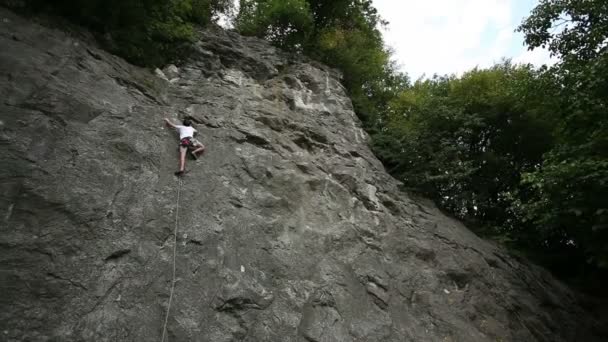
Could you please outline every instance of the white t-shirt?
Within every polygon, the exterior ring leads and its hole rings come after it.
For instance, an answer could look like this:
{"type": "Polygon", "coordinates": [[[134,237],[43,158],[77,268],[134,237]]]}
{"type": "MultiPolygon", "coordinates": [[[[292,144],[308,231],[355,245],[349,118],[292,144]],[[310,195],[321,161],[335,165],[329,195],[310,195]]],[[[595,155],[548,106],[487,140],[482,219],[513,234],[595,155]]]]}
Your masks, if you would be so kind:
{"type": "Polygon", "coordinates": [[[193,127],[189,126],[176,125],[176,128],[179,133],[180,137],[180,140],[186,138],[186,137],[190,137],[190,138],[194,137],[194,133],[197,132],[193,127]]]}

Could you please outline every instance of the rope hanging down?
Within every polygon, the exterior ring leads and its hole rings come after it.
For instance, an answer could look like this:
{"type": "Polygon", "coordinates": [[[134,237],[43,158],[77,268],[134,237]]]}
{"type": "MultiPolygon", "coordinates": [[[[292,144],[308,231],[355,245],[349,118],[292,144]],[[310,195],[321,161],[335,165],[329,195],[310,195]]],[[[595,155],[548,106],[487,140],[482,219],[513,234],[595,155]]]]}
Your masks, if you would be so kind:
{"type": "Polygon", "coordinates": [[[176,208],[175,220],[174,237],[173,260],[173,267],[171,287],[169,301],[165,318],[162,334],[161,342],[165,342],[165,336],[173,297],[175,287],[176,279],[176,265],[177,243],[177,239],[179,211],[180,196],[181,194],[182,181],[181,178],[178,178],[178,186],[176,208]]]}

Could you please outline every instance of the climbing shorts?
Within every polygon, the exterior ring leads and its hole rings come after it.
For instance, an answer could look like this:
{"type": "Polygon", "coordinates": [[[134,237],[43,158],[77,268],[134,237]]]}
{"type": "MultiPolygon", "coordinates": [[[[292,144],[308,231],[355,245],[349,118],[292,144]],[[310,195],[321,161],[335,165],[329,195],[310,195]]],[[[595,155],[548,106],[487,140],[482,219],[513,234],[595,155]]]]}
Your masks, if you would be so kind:
{"type": "Polygon", "coordinates": [[[191,149],[195,147],[195,145],[193,139],[194,138],[187,137],[182,139],[181,138],[179,145],[181,147],[185,147],[191,149]]]}
{"type": "Polygon", "coordinates": [[[181,139],[179,145],[180,147],[184,147],[190,149],[194,149],[198,147],[203,146],[201,142],[194,138],[190,137],[186,137],[186,138],[181,139]]]}

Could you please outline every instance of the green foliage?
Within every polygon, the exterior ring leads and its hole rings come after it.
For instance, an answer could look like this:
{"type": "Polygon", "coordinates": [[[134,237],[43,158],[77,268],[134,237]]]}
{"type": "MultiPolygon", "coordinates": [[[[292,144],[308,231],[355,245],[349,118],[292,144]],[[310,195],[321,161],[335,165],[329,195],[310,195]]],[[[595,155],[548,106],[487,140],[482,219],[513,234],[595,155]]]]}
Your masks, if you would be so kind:
{"type": "Polygon", "coordinates": [[[530,16],[521,25],[518,30],[525,33],[525,41],[531,49],[539,47],[546,47],[553,53],[560,56],[564,59],[588,60],[593,59],[605,53],[608,45],[606,39],[608,35],[608,4],[605,0],[541,0],[539,5],[533,10],[530,16]]]}
{"type": "Polygon", "coordinates": [[[229,0],[82,0],[75,1],[59,0],[50,1],[36,0],[30,0],[27,7],[28,11],[45,12],[61,15],[76,23],[90,28],[106,46],[111,51],[136,64],[150,66],[161,65],[169,61],[179,59],[186,51],[189,43],[194,39],[194,29],[192,24],[206,24],[210,22],[214,14],[229,7],[231,3],[229,0]]]}
{"type": "Polygon", "coordinates": [[[302,45],[310,34],[312,27],[312,18],[309,5],[305,0],[266,0],[262,1],[240,0],[240,12],[237,18],[237,26],[242,34],[255,36],[266,39],[280,47],[287,48],[295,48],[301,51],[302,45]]]}
{"type": "Polygon", "coordinates": [[[530,47],[546,46],[555,54],[562,57],[561,63],[548,71],[561,85],[559,95],[560,110],[555,111],[559,119],[556,129],[557,143],[538,168],[524,175],[521,203],[518,210],[523,220],[534,224],[542,242],[553,250],[559,250],[565,255],[564,250],[576,251],[584,264],[604,270],[608,269],[608,83],[606,76],[608,71],[608,4],[604,1],[544,0],[519,28],[525,35],[530,47]]]}
{"type": "Polygon", "coordinates": [[[528,66],[513,66],[507,62],[485,70],[473,70],[460,77],[440,77],[415,83],[390,100],[372,133],[374,149],[392,174],[402,180],[407,187],[430,196],[442,207],[485,234],[504,242],[541,262],[563,277],[581,279],[597,277],[608,268],[608,114],[608,20],[608,3],[604,1],[543,0],[520,28],[531,48],[542,46],[547,47],[562,60],[554,67],[535,70],[528,66]]]}
{"type": "Polygon", "coordinates": [[[495,233],[503,233],[512,228],[513,222],[507,209],[511,206],[511,194],[520,182],[520,174],[540,163],[543,153],[550,148],[552,140],[550,125],[544,118],[547,114],[539,103],[535,103],[533,96],[539,75],[528,66],[514,66],[506,62],[490,69],[470,71],[461,77],[437,77],[431,80],[417,82],[395,99],[391,105],[392,112],[389,116],[384,130],[374,136],[374,148],[392,174],[398,177],[409,188],[420,191],[433,198],[444,208],[471,223],[495,229],[495,233]]]}
{"type": "Polygon", "coordinates": [[[262,37],[280,47],[305,54],[330,66],[338,68],[344,73],[344,83],[349,91],[357,112],[363,119],[370,120],[379,115],[387,102],[386,94],[394,90],[397,85],[404,86],[407,82],[407,77],[396,72],[389,60],[389,54],[384,46],[381,34],[377,27],[383,23],[372,4],[372,0],[340,0],[336,1],[318,0],[241,0],[241,9],[236,21],[236,27],[243,34],[262,37]]]}
{"type": "Polygon", "coordinates": [[[563,151],[559,148],[547,154],[542,168],[538,171],[525,174],[523,183],[532,189],[532,196],[521,204],[520,212],[524,221],[531,220],[538,228],[538,232],[543,243],[550,245],[565,246],[570,245],[582,249],[588,262],[603,268],[608,268],[608,199],[606,195],[608,188],[608,159],[604,158],[587,156],[585,151],[563,151]]]}

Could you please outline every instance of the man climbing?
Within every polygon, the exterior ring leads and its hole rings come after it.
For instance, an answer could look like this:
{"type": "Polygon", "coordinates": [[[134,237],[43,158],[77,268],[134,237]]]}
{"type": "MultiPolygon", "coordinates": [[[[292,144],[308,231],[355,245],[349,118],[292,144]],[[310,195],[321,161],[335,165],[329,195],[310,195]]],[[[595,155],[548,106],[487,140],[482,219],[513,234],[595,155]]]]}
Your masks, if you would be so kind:
{"type": "Polygon", "coordinates": [[[193,137],[196,132],[197,134],[197,130],[193,128],[191,120],[187,119],[183,119],[183,125],[177,125],[172,123],[169,119],[165,118],[164,120],[167,126],[175,129],[178,131],[180,140],[179,147],[180,154],[179,163],[179,170],[174,174],[181,177],[185,172],[185,166],[186,154],[189,150],[192,156],[196,159],[204,152],[205,146],[193,137]]]}

